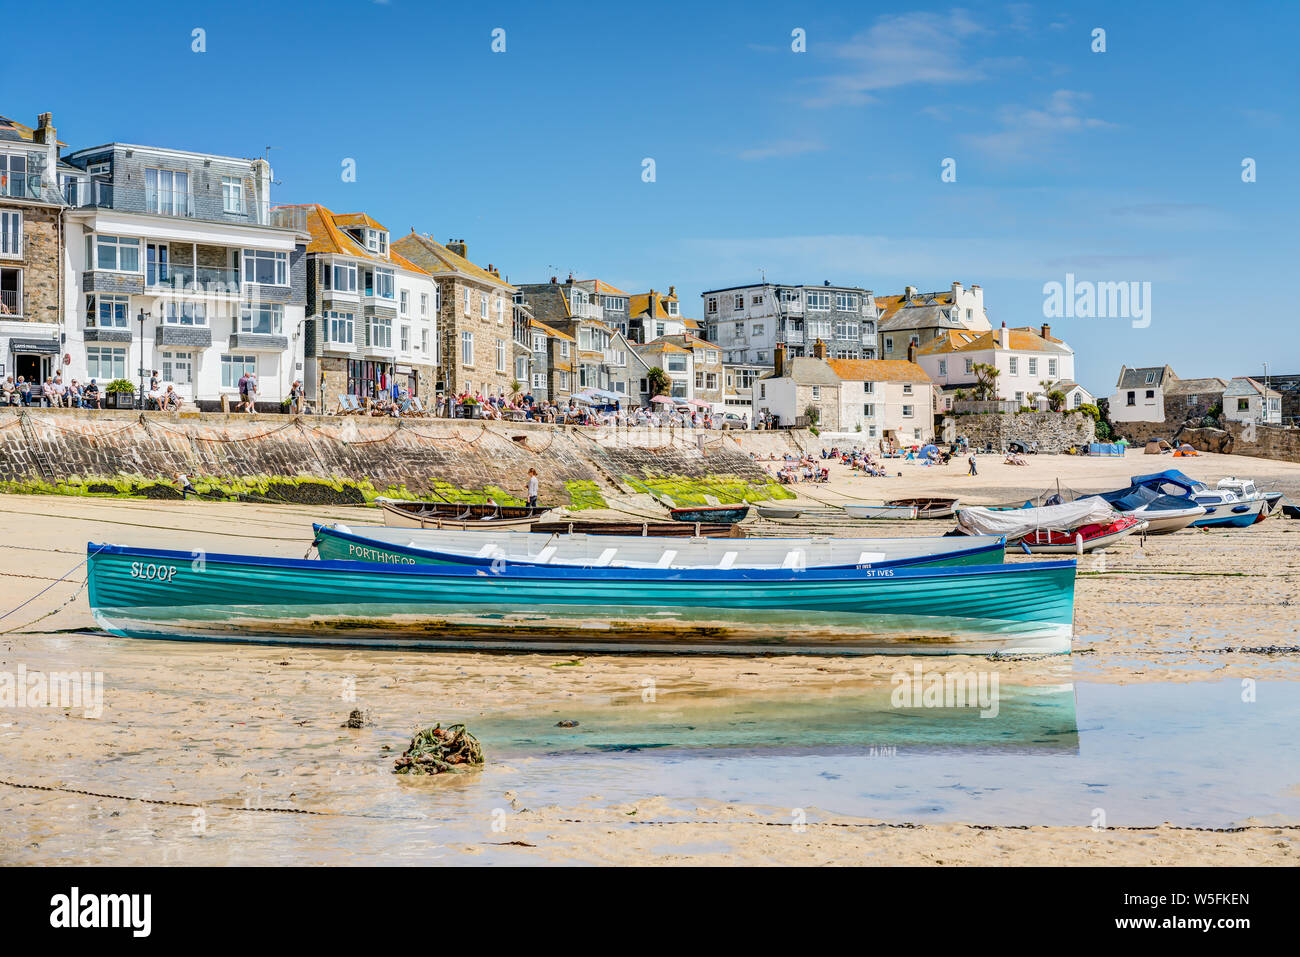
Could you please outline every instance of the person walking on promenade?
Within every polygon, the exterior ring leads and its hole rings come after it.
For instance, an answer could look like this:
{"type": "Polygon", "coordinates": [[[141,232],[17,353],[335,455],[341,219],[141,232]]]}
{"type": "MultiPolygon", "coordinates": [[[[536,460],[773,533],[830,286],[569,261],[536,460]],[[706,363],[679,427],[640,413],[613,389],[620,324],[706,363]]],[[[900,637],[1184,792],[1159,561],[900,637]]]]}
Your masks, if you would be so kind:
{"type": "Polygon", "coordinates": [[[539,484],[538,473],[536,469],[530,467],[528,472],[527,493],[527,502],[530,507],[536,507],[538,503],[539,484]]]}
{"type": "Polygon", "coordinates": [[[973,452],[968,458],[969,466],[968,476],[977,476],[976,458],[973,452]]]}

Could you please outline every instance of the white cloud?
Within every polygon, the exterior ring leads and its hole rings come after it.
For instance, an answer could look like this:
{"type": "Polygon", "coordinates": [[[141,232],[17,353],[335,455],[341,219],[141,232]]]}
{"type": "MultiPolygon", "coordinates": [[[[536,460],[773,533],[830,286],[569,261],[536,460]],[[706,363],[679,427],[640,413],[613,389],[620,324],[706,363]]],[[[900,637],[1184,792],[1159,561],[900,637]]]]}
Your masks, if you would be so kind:
{"type": "Polygon", "coordinates": [[[848,63],[844,73],[816,78],[821,90],[804,102],[809,106],[858,105],[873,102],[877,91],[915,84],[965,84],[983,80],[988,63],[972,54],[971,41],[987,31],[962,11],[954,10],[946,14],[912,13],[880,17],[873,26],[844,43],[831,45],[830,55],[848,63]]]}
{"type": "Polygon", "coordinates": [[[741,151],[737,155],[739,159],[749,161],[773,158],[788,157],[827,150],[826,145],[820,141],[801,139],[788,139],[774,142],[762,147],[753,148],[741,151]]]}
{"type": "Polygon", "coordinates": [[[1053,92],[1042,107],[1018,106],[1005,106],[997,111],[997,121],[1002,128],[989,133],[965,135],[962,139],[976,149],[1001,159],[1025,159],[1041,152],[1057,142],[1061,136],[1093,129],[1111,128],[1115,125],[1101,119],[1084,115],[1081,108],[1092,96],[1084,92],[1061,89],[1053,92]]]}

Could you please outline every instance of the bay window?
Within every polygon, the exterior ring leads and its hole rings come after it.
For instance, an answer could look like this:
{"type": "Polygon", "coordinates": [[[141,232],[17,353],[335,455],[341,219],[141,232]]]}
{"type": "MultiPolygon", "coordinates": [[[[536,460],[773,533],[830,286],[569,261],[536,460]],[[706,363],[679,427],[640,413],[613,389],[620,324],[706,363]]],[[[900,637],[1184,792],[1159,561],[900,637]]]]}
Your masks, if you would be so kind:
{"type": "Polygon", "coordinates": [[[240,333],[269,335],[280,334],[283,326],[284,306],[279,303],[256,302],[258,303],[245,303],[241,307],[240,333]]]}
{"type": "Polygon", "coordinates": [[[207,321],[205,305],[200,302],[179,301],[173,300],[166,303],[164,313],[164,321],[169,324],[188,326],[207,326],[207,321]]]}
{"type": "Polygon", "coordinates": [[[391,299],[395,298],[394,272],[392,270],[376,269],[374,273],[374,295],[380,298],[391,299]]]}
{"type": "Polygon", "coordinates": [[[345,312],[333,311],[327,311],[325,315],[327,339],[330,344],[350,346],[354,344],[354,314],[345,312]]]}
{"type": "Polygon", "coordinates": [[[244,249],[242,255],[244,282],[271,285],[288,285],[287,270],[287,253],[248,249],[244,249]]]}
{"type": "Polygon", "coordinates": [[[393,324],[391,318],[372,316],[367,318],[367,345],[375,349],[392,350],[392,332],[393,324]]]}
{"type": "Polygon", "coordinates": [[[355,293],[357,289],[357,266],[353,263],[335,263],[326,268],[324,276],[325,280],[325,288],[340,292],[355,293]]]}
{"type": "Polygon", "coordinates": [[[87,263],[90,269],[136,273],[140,273],[140,239],[96,234],[87,236],[87,263]]]}
{"type": "Polygon", "coordinates": [[[115,328],[124,329],[128,327],[129,319],[129,300],[128,296],[104,295],[89,295],[87,299],[86,328],[115,328]]]}

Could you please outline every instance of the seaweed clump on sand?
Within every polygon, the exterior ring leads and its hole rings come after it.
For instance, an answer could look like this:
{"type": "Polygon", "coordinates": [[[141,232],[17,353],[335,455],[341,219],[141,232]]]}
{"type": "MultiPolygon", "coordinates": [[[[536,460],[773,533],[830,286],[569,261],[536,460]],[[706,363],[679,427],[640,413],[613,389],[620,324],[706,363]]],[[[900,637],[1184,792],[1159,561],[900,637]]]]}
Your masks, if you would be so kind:
{"type": "Polygon", "coordinates": [[[482,747],[475,737],[467,731],[463,724],[454,724],[443,730],[440,724],[418,731],[413,737],[407,749],[394,763],[394,774],[435,774],[468,770],[470,766],[480,765],[484,763],[482,747]]]}

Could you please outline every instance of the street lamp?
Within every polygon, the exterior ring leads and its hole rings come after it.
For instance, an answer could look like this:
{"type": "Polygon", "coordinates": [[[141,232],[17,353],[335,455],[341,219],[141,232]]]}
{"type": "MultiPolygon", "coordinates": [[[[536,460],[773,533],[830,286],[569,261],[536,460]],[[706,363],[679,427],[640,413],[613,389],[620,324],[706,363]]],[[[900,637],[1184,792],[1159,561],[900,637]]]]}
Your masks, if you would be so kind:
{"type": "Polygon", "coordinates": [[[144,310],[140,309],[138,315],[138,320],[140,332],[140,364],[138,368],[140,384],[139,395],[140,409],[144,411],[145,407],[144,377],[145,375],[145,351],[144,324],[146,320],[152,318],[151,314],[146,314],[144,310]]]}

